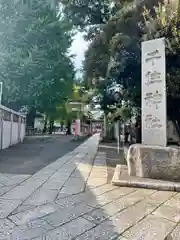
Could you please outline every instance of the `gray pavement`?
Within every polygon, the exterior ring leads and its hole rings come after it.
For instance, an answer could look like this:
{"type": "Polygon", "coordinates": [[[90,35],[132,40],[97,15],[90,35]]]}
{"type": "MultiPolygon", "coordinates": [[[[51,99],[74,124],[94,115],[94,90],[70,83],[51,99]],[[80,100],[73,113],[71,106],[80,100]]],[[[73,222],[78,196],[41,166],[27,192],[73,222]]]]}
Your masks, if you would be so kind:
{"type": "Polygon", "coordinates": [[[0,240],[106,240],[166,240],[164,239],[176,240],[180,240],[180,193],[159,191],[147,189],[142,189],[122,187],[116,187],[107,183],[107,175],[106,154],[103,152],[97,152],[99,135],[96,134],[71,152],[53,162],[33,175],[0,174],[0,190],[5,189],[0,195],[0,240]]]}
{"type": "Polygon", "coordinates": [[[21,174],[29,174],[31,175],[35,173],[52,162],[56,160],[71,151],[75,149],[78,145],[82,143],[82,141],[70,141],[74,138],[72,136],[60,135],[54,135],[50,136],[38,136],[30,137],[26,138],[23,144],[19,144],[11,147],[7,149],[0,151],[0,173],[21,174]]]}

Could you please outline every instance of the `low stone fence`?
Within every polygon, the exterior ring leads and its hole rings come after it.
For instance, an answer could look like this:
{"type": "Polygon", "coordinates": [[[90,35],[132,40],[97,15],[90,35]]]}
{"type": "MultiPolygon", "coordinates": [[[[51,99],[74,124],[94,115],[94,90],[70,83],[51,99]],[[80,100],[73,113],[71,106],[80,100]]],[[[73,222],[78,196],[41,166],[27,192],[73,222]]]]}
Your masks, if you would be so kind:
{"type": "Polygon", "coordinates": [[[25,130],[26,118],[25,116],[2,105],[0,107],[0,149],[3,149],[8,148],[8,147],[18,143],[23,142],[25,135],[25,130]]]}

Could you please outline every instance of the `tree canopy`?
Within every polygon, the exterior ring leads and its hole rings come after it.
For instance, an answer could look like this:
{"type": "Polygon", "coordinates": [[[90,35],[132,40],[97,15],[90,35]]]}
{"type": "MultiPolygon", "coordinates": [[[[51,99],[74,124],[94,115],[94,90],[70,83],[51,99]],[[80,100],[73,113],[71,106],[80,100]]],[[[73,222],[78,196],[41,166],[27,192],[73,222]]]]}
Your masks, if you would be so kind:
{"type": "Polygon", "coordinates": [[[177,113],[179,101],[179,72],[180,66],[179,53],[180,49],[179,40],[180,28],[179,5],[179,1],[148,0],[140,1],[127,0],[121,1],[108,0],[108,11],[104,11],[107,1],[102,1],[99,6],[95,1],[83,1],[79,2],[74,1],[74,4],[67,4],[66,11],[76,11],[72,17],[75,23],[88,34],[92,31],[92,27],[97,29],[91,37],[91,42],[85,56],[84,68],[85,78],[87,85],[93,86],[101,92],[101,105],[103,108],[108,106],[113,100],[116,105],[116,100],[111,97],[113,95],[110,90],[113,84],[117,84],[121,86],[120,96],[122,101],[128,101],[136,108],[141,106],[141,42],[147,40],[159,37],[165,37],[166,41],[167,77],[168,114],[172,119],[172,109],[177,113]],[[88,13],[88,18],[82,18],[79,22],[73,16],[78,16],[84,7],[88,13]],[[95,17],[94,12],[99,13],[99,18],[104,20],[90,21],[95,17]],[[104,13],[106,13],[104,18],[104,13]]]}
{"type": "Polygon", "coordinates": [[[0,0],[0,80],[4,83],[3,90],[3,100],[4,104],[17,109],[23,105],[27,105],[31,108],[32,107],[51,115],[56,109],[57,104],[67,99],[72,93],[73,83],[75,72],[71,55],[70,57],[69,49],[72,43],[73,32],[72,31],[72,26],[66,18],[64,18],[62,13],[57,11],[48,4],[48,1],[36,0],[27,1],[27,3],[22,3],[22,1],[0,0]]]}

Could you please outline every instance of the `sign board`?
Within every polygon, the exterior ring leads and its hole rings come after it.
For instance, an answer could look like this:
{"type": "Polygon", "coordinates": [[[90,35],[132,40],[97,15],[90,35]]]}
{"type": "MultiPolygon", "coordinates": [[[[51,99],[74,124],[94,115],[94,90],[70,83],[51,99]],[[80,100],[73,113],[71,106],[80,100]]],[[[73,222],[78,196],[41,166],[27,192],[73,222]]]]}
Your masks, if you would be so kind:
{"type": "Polygon", "coordinates": [[[71,111],[78,112],[78,111],[82,111],[83,109],[83,104],[80,102],[69,102],[68,104],[71,109],[71,111]]]}
{"type": "Polygon", "coordinates": [[[72,108],[71,110],[74,112],[79,111],[79,109],[77,108],[72,108]]]}
{"type": "Polygon", "coordinates": [[[167,130],[166,95],[166,84],[165,51],[165,41],[163,37],[158,39],[150,40],[151,41],[142,42],[142,55],[141,59],[142,69],[142,95],[142,140],[142,144],[162,146],[166,146],[167,142],[167,130]]]}

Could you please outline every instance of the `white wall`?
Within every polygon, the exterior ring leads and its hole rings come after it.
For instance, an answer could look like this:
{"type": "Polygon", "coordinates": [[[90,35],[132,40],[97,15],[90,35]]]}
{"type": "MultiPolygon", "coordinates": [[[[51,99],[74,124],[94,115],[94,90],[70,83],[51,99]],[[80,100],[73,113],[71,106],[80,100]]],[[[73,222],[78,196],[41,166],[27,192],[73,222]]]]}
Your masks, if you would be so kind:
{"type": "Polygon", "coordinates": [[[8,148],[10,146],[11,136],[11,122],[9,121],[3,121],[2,126],[3,130],[2,128],[2,135],[3,133],[2,140],[2,149],[8,148]]]}
{"type": "Polygon", "coordinates": [[[13,122],[12,125],[12,134],[11,145],[13,145],[18,143],[19,137],[18,132],[19,134],[18,123],[17,122],[13,122]]]}
{"type": "Polygon", "coordinates": [[[21,123],[20,128],[21,126],[20,133],[20,141],[23,142],[25,135],[25,123],[21,123]]]}
{"type": "Polygon", "coordinates": [[[25,135],[25,124],[26,120],[25,116],[18,113],[12,110],[1,105],[0,106],[0,149],[4,149],[9,147],[10,146],[18,143],[23,142],[25,135]],[[15,119],[15,121],[12,120],[15,119]]]}

